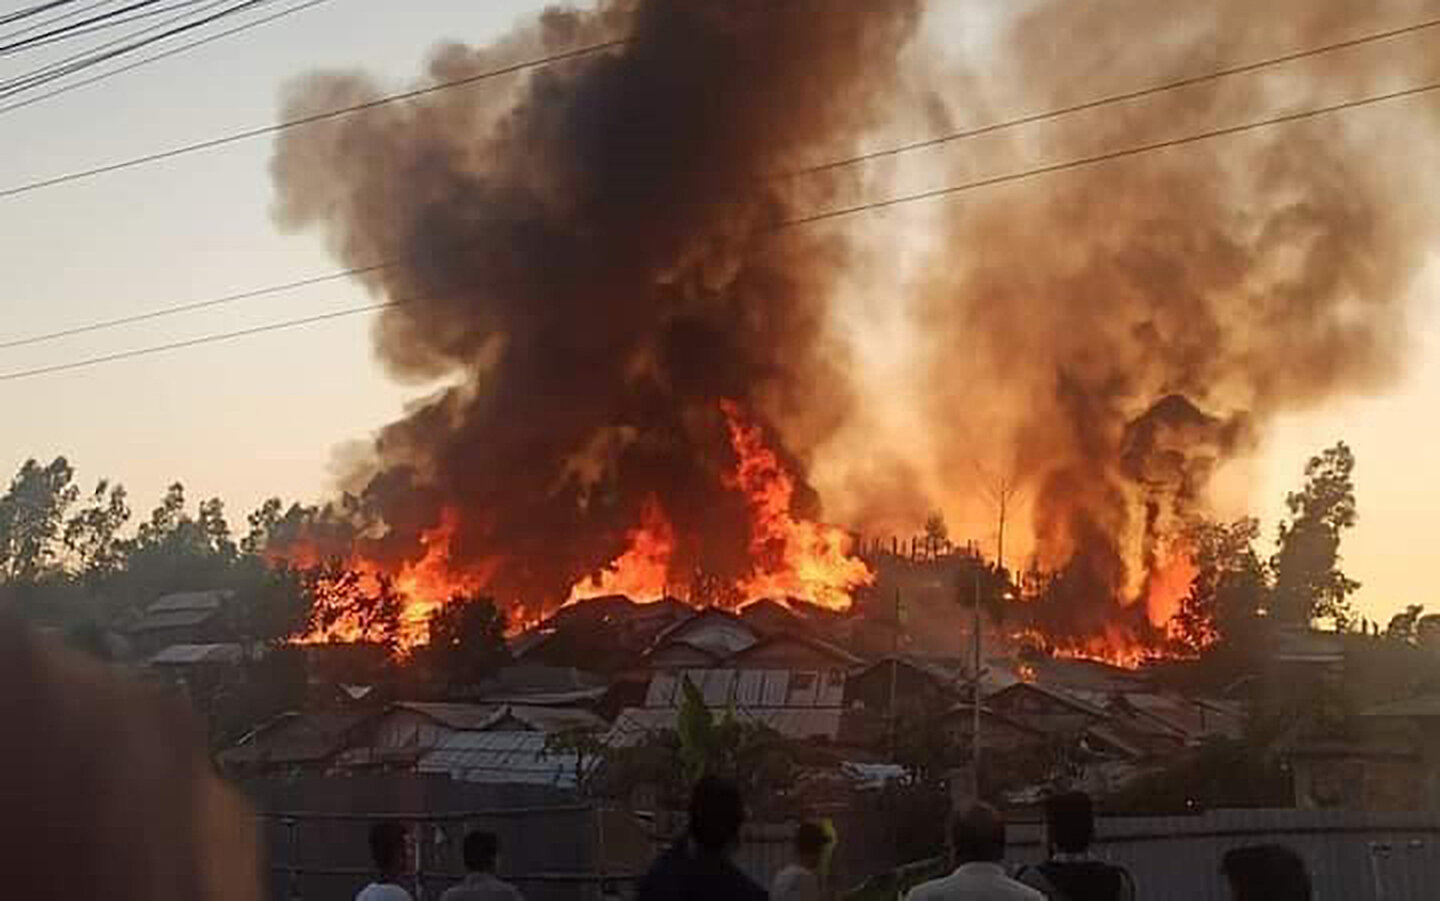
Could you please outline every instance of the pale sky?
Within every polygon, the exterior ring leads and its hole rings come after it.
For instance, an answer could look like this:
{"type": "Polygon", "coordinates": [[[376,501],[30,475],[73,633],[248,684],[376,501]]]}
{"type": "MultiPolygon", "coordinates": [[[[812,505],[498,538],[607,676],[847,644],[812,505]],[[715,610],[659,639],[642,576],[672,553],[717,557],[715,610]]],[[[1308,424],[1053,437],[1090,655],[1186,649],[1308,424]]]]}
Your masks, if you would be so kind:
{"type": "MultiPolygon", "coordinates": [[[[423,389],[390,383],[371,356],[367,317],[358,318],[0,385],[0,471],[7,478],[26,457],[69,456],[86,483],[107,475],[129,486],[137,513],[150,509],[166,483],[179,479],[195,497],[221,495],[235,524],[266,495],[315,501],[326,493],[334,448],[369,435],[423,389]]],[[[271,222],[270,140],[260,140],[0,201],[0,341],[308,276],[337,268],[312,236],[281,235],[271,222]]],[[[335,0],[287,19],[21,111],[0,115],[0,188],[273,121],[279,87],[287,78],[313,68],[363,68],[402,88],[419,70],[428,49],[439,39],[485,42],[541,3],[530,0],[335,0]]],[[[1382,620],[1405,603],[1435,603],[1429,590],[1431,513],[1440,508],[1440,458],[1434,451],[1433,415],[1440,407],[1440,309],[1433,276],[1417,282],[1416,351],[1406,380],[1382,396],[1351,401],[1281,423],[1254,468],[1269,541],[1284,492],[1298,484],[1306,457],[1342,437],[1356,449],[1361,525],[1344,540],[1347,570],[1365,584],[1358,600],[1365,614],[1382,620]]],[[[0,349],[0,373],[337,309],[368,301],[356,285],[334,283],[190,315],[27,348],[0,349]]],[[[0,78],[36,63],[25,56],[1,61],[0,78]]],[[[1434,166],[1437,148],[1418,148],[1417,164],[1434,166]]]]}

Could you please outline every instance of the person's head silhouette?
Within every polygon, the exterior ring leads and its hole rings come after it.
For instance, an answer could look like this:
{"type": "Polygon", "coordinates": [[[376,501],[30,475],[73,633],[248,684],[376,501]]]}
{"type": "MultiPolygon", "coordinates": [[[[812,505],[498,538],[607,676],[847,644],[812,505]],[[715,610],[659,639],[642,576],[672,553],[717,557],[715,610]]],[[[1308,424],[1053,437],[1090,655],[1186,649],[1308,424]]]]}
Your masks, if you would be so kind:
{"type": "Polygon", "coordinates": [[[712,853],[726,853],[736,844],[745,816],[743,801],[738,787],[731,780],[709,776],[700,779],[693,788],[689,809],[689,836],[700,850],[712,853]]]}
{"type": "Polygon", "coordinates": [[[407,833],[404,825],[394,821],[383,821],[374,824],[369,831],[369,845],[372,861],[378,873],[387,880],[392,880],[402,875],[408,867],[408,846],[407,833]]]}
{"type": "Polygon", "coordinates": [[[830,836],[818,822],[806,821],[798,826],[793,842],[795,861],[809,870],[819,870],[825,852],[831,841],[830,836]]]}
{"type": "Polygon", "coordinates": [[[1006,826],[1000,814],[991,806],[984,804],[977,804],[957,815],[951,820],[951,850],[957,864],[1000,862],[1004,856],[1006,844],[1006,826]]]}
{"type": "Polygon", "coordinates": [[[1053,851],[1070,854],[1079,854],[1088,850],[1094,838],[1095,820],[1092,801],[1086,793],[1076,791],[1053,795],[1046,800],[1045,806],[1047,837],[1053,851]]]}
{"type": "Polygon", "coordinates": [[[1310,901],[1312,894],[1311,882],[1303,860],[1290,848],[1280,845],[1257,845],[1231,849],[1223,856],[1221,869],[1229,884],[1232,898],[1236,901],[1310,901]]]}
{"type": "Polygon", "coordinates": [[[475,873],[494,873],[497,865],[499,846],[498,838],[494,833],[482,830],[475,830],[466,835],[463,845],[463,857],[466,870],[475,873]]]}

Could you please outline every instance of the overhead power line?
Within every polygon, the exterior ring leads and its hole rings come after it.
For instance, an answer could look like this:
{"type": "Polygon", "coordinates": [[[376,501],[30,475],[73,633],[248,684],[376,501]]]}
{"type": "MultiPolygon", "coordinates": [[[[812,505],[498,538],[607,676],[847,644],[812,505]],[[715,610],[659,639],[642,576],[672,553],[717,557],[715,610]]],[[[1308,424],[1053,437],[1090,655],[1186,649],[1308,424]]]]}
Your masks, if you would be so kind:
{"type": "Polygon", "coordinates": [[[119,27],[138,21],[199,5],[204,0],[178,0],[172,4],[136,11],[129,15],[123,15],[123,10],[112,11],[89,24],[75,23],[46,34],[0,46],[0,55],[8,56],[119,27]]]}
{"type": "Polygon", "coordinates": [[[12,112],[165,59],[182,54],[228,37],[242,33],[324,3],[331,0],[303,0],[305,1],[271,14],[219,32],[131,62],[127,64],[8,104],[0,105],[0,114],[12,112]]]}
{"type": "Polygon", "coordinates": [[[49,40],[86,27],[108,22],[115,24],[112,20],[118,19],[126,13],[134,12],[160,4],[164,0],[137,0],[117,9],[107,11],[30,37],[12,41],[7,44],[0,44],[0,55],[5,55],[33,44],[50,42],[49,40]]]}
{"type": "Polygon", "coordinates": [[[155,345],[0,375],[0,383],[25,378],[83,368],[202,345],[224,342],[250,336],[299,327],[399,306],[409,301],[398,300],[357,307],[352,307],[326,313],[293,319],[222,333],[214,333],[160,345],[155,345]]]}
{"type": "MultiPolygon", "coordinates": [[[[792,177],[832,170],[1052,119],[1074,113],[1138,99],[1333,52],[1379,42],[1440,26],[1440,17],[1416,23],[1151,86],[903,144],[783,173],[779,177],[792,177]]],[[[381,106],[463,86],[491,78],[623,46],[629,40],[622,38],[492,71],[379,98],[374,101],[237,132],[88,169],[42,179],[0,190],[0,200],[39,190],[212,149],[293,128],[344,117],[381,106]]],[[[0,114],[11,108],[0,106],[0,114]]]]}
{"type": "MultiPolygon", "coordinates": [[[[134,52],[145,47],[194,30],[231,16],[258,8],[275,0],[243,0],[234,5],[202,17],[192,17],[184,13],[132,34],[141,34],[161,28],[176,22],[182,23],[140,39],[123,44],[124,37],[100,46],[114,49],[66,58],[74,62],[63,62],[14,79],[0,86],[0,97],[13,96],[102,63],[134,52]]],[[[213,8],[213,4],[205,9],[213,8]]]]}
{"type": "MultiPolygon", "coordinates": [[[[93,0],[88,4],[32,23],[5,33],[2,39],[9,40],[61,21],[85,14],[95,9],[121,2],[123,0],[93,0]]],[[[0,17],[0,24],[7,24],[55,8],[55,4],[44,4],[43,9],[39,9],[27,15],[14,14],[10,17],[0,17]]],[[[69,5],[75,0],[68,0],[60,6],[69,5]]]]}
{"type": "MultiPolygon", "coordinates": [[[[1104,162],[1135,157],[1147,153],[1317,118],[1363,107],[1421,95],[1440,90],[1440,80],[1389,92],[1270,117],[1166,140],[1153,142],[1005,174],[783,220],[774,224],[773,229],[778,231],[912,203],[957,195],[984,188],[1097,165],[1104,162]]],[[[133,349],[95,357],[0,374],[0,383],[144,356],[322,322],[333,319],[391,308],[414,302],[414,298],[345,309],[329,313],[282,321],[231,332],[205,335],[181,341],[133,349]]]]}
{"type": "Polygon", "coordinates": [[[1153,142],[1015,172],[886,199],[842,207],[784,221],[778,227],[785,228],[814,223],[910,203],[955,195],[975,190],[1090,166],[1109,161],[1132,157],[1160,150],[1253,131],[1272,126],[1308,120],[1344,111],[1428,93],[1440,90],[1440,81],[1421,85],[1377,95],[1279,115],[1264,119],[1210,130],[1180,137],[1153,142]]]}
{"type": "Polygon", "coordinates": [[[1070,105],[998,121],[984,125],[952,132],[783,173],[780,177],[791,177],[833,170],[875,160],[939,146],[1013,128],[1042,122],[1089,110],[1132,101],[1270,68],[1305,59],[1388,40],[1440,27],[1440,16],[1412,24],[1315,47],[1119,93],[1104,96],[1070,105]]]}
{"type": "Polygon", "coordinates": [[[50,2],[45,2],[0,15],[0,24],[6,24],[46,12],[52,9],[65,6],[78,0],[50,0],[50,2]]]}
{"type": "Polygon", "coordinates": [[[173,148],[93,168],[35,181],[0,191],[0,198],[7,198],[50,187],[174,158],[304,126],[337,119],[380,107],[495,78],[594,54],[624,45],[627,39],[616,39],[494,69],[457,79],[385,96],[360,104],[299,117],[173,148]]]}
{"type": "MultiPolygon", "coordinates": [[[[1440,17],[1323,46],[1214,71],[1210,73],[1107,96],[1044,112],[1004,120],[984,126],[829,162],[785,173],[782,177],[792,177],[829,170],[921,149],[1149,96],[1344,49],[1384,40],[1440,26],[1440,17]]],[[[22,338],[0,342],[0,350],[43,343],[79,334],[97,331],[269,295],[389,267],[402,260],[392,260],[371,265],[327,273],[285,284],[157,309],[133,315],[22,338]]],[[[0,192],[1,198],[44,185],[36,185],[0,192]]],[[[277,17],[326,0],[311,0],[301,6],[278,13],[277,17]]],[[[242,30],[261,23],[253,22],[231,31],[242,30]]],[[[359,110],[350,108],[334,113],[338,115],[359,110]]],[[[594,52],[598,48],[583,48],[578,52],[594,52]]],[[[226,34],[222,33],[204,40],[213,40],[226,34]]],[[[438,84],[430,90],[440,90],[444,87],[438,84]]],[[[534,61],[531,65],[541,65],[544,61],[534,61]]],[[[0,106],[0,114],[8,108],[0,106]]]]}
{"type": "Polygon", "coordinates": [[[224,305],[240,301],[274,295],[360,275],[392,266],[395,262],[385,262],[368,266],[354,267],[261,288],[239,292],[72,327],[27,337],[0,342],[0,350],[45,343],[60,339],[224,305]]]}

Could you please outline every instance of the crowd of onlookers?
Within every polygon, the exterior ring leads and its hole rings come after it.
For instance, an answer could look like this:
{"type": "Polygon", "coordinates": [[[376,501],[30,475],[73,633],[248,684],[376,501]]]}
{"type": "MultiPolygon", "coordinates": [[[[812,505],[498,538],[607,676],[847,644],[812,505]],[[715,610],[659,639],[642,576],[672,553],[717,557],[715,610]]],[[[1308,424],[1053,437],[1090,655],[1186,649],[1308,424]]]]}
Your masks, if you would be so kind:
{"type": "MultiPolygon", "coordinates": [[[[1136,884],[1126,868],[1101,860],[1090,852],[1095,835],[1095,815],[1090,798],[1081,792],[1054,795],[1046,801],[1046,832],[1049,851],[1046,861],[1012,870],[1006,868],[1006,823],[998,810],[980,803],[952,817],[948,846],[954,869],[949,874],[913,887],[904,897],[911,901],[1136,901],[1136,884]]],[[[723,779],[705,778],[695,786],[690,803],[688,828],[682,838],[662,853],[639,882],[638,901],[820,901],[831,896],[823,877],[834,836],[823,823],[803,822],[794,835],[792,861],[777,874],[768,892],[732,861],[746,812],[738,787],[723,779]]],[[[1255,845],[1228,850],[1219,864],[1234,901],[1311,901],[1310,877],[1299,855],[1281,845],[1255,845]]],[[[466,836],[463,849],[467,878],[441,895],[441,901],[521,901],[521,893],[495,875],[499,846],[495,834],[478,830],[466,836]]],[[[360,892],[356,901],[412,901],[400,883],[410,861],[406,831],[400,823],[380,823],[373,828],[369,840],[378,878],[360,892]]]]}

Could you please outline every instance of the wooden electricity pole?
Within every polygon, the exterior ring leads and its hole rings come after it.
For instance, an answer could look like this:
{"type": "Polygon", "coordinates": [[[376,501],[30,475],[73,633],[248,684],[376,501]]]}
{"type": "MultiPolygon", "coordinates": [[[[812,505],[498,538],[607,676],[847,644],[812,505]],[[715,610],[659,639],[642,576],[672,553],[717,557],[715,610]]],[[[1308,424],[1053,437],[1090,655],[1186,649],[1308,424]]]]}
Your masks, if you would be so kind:
{"type": "MultiPolygon", "coordinates": [[[[974,682],[972,698],[972,741],[971,796],[974,801],[980,801],[980,774],[982,747],[981,731],[982,723],[981,711],[982,697],[981,679],[983,666],[981,602],[981,572],[984,558],[977,555],[973,568],[974,575],[972,621],[974,665],[974,682]]],[[[1008,504],[1018,491],[1014,479],[1009,477],[992,478],[977,462],[974,466],[981,477],[987,499],[996,507],[998,516],[997,543],[997,566],[1001,576],[1005,576],[1004,551],[1004,538],[1008,504]]]]}

